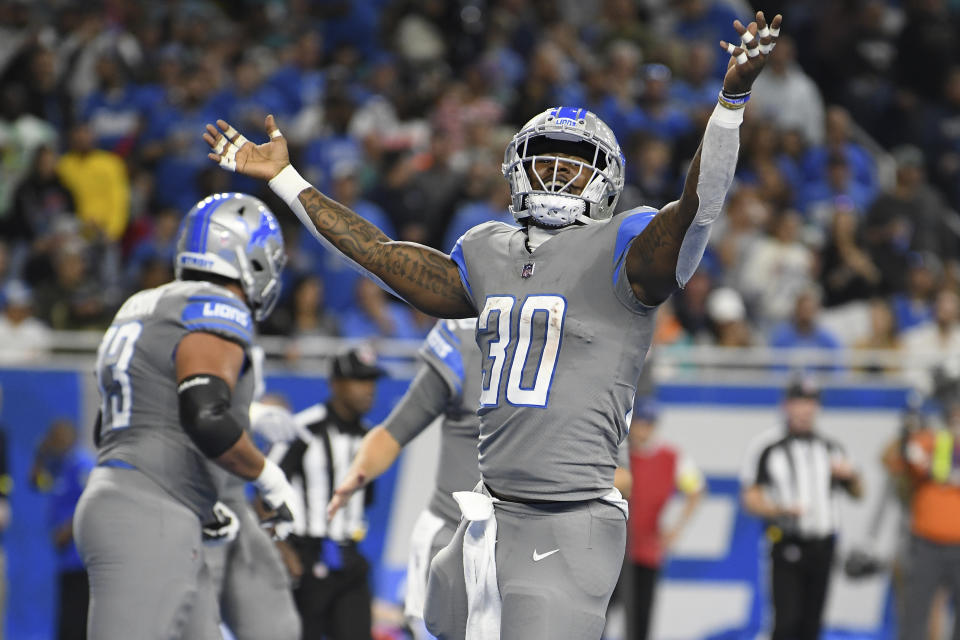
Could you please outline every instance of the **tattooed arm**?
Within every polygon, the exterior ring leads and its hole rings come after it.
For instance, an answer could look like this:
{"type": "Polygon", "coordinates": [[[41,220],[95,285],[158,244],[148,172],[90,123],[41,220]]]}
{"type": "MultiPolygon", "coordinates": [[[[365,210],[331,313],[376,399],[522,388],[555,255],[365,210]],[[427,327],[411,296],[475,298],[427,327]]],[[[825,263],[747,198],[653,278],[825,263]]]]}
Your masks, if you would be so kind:
{"type": "Polygon", "coordinates": [[[378,277],[412,305],[423,312],[436,317],[447,318],[471,317],[476,313],[461,280],[456,263],[448,256],[432,248],[414,243],[393,241],[375,226],[343,205],[333,200],[311,187],[299,193],[299,199],[318,232],[346,256],[378,277]]]}
{"type": "Polygon", "coordinates": [[[220,131],[208,124],[204,138],[213,149],[209,157],[228,169],[270,181],[271,188],[284,199],[305,225],[348,258],[377,278],[413,306],[427,314],[443,318],[471,317],[477,314],[462,282],[457,265],[450,257],[429,247],[413,243],[393,241],[375,226],[345,206],[324,195],[304,181],[290,165],[286,142],[271,116],[266,118],[266,129],[271,141],[255,146],[224,121],[217,121],[220,131]]]}
{"type": "MultiPolygon", "coordinates": [[[[719,214],[728,189],[732,183],[739,145],[739,125],[742,120],[744,97],[738,107],[723,106],[723,100],[716,108],[708,123],[701,143],[690,165],[680,199],[665,205],[640,234],[632,241],[627,254],[626,272],[635,296],[644,304],[654,306],[664,301],[672,292],[686,284],[702,258],[709,236],[710,226],[719,214]]],[[[782,17],[777,15],[768,28],[763,12],[757,12],[755,21],[745,28],[738,20],[732,24],[742,39],[742,47],[720,43],[731,55],[723,85],[725,94],[748,96],[753,82],[762,70],[779,34],[782,17]]]]}

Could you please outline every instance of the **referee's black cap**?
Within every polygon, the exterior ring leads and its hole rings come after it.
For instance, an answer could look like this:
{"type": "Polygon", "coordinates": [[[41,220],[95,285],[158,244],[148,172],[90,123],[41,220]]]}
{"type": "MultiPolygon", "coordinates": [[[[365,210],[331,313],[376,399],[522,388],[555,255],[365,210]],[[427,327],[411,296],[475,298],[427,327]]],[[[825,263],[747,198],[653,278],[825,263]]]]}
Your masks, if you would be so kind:
{"type": "Polygon", "coordinates": [[[386,371],[377,365],[376,353],[370,347],[362,346],[350,349],[336,356],[333,361],[332,368],[332,378],[339,379],[372,380],[386,375],[386,371]]]}
{"type": "Polygon", "coordinates": [[[805,376],[796,376],[791,380],[786,389],[785,397],[789,399],[798,398],[805,398],[819,400],[820,396],[820,389],[812,378],[805,376]]]}

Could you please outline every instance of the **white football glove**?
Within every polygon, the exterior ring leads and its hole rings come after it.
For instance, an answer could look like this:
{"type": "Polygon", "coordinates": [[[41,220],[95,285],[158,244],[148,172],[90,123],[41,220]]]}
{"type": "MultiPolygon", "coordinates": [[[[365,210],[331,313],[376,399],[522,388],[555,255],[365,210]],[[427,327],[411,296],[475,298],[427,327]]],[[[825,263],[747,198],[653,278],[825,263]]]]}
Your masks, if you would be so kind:
{"type": "Polygon", "coordinates": [[[289,442],[299,439],[308,439],[309,434],[305,427],[299,424],[289,410],[280,406],[258,402],[254,401],[250,406],[250,423],[252,431],[268,440],[272,444],[289,442]]]}
{"type": "Polygon", "coordinates": [[[295,494],[285,475],[278,465],[269,459],[265,459],[264,467],[261,473],[253,482],[258,489],[265,506],[276,514],[260,523],[265,527],[274,527],[274,539],[283,540],[293,531],[293,517],[292,506],[295,494]]]}
{"type": "Polygon", "coordinates": [[[202,525],[202,535],[203,543],[210,546],[217,546],[231,542],[236,539],[240,526],[239,518],[235,512],[222,502],[218,501],[212,508],[214,519],[202,525]]]}

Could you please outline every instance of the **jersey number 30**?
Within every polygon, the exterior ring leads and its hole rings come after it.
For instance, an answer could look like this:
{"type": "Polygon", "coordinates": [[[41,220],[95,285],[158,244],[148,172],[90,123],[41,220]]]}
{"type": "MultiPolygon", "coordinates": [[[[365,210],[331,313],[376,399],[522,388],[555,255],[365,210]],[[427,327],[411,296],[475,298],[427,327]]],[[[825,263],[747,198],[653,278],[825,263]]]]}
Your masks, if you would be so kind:
{"type": "Polygon", "coordinates": [[[103,428],[119,429],[128,427],[130,423],[132,395],[128,370],[134,351],[135,344],[142,330],[141,322],[130,322],[125,324],[111,326],[107,331],[98,349],[97,364],[97,373],[102,402],[101,407],[103,428]]]}
{"type": "Polygon", "coordinates": [[[511,322],[513,309],[517,301],[511,296],[489,296],[478,319],[478,332],[491,334],[484,366],[484,382],[480,396],[481,408],[499,405],[501,379],[510,359],[505,392],[506,402],[516,406],[546,407],[550,389],[558,359],[566,306],[566,299],[557,295],[532,295],[524,299],[515,324],[511,322]],[[539,357],[532,385],[523,386],[523,375],[532,350],[534,357],[539,357]],[[545,330],[542,340],[533,345],[533,333],[534,319],[539,314],[545,315],[545,330]],[[512,356],[508,357],[508,348],[515,335],[516,341],[512,356]]]}

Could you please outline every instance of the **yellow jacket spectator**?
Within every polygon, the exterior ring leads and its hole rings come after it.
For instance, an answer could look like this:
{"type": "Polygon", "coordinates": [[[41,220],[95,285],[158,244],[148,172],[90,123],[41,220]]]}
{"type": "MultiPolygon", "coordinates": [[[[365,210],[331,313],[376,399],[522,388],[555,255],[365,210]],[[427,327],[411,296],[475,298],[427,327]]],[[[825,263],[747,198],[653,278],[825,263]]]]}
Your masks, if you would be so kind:
{"type": "Polygon", "coordinates": [[[122,159],[114,153],[93,148],[93,134],[87,125],[78,125],[70,133],[70,151],[63,155],[58,164],[57,171],[60,178],[72,194],[76,204],[76,214],[85,225],[103,233],[106,238],[113,241],[119,240],[126,228],[129,219],[130,189],[126,168],[122,159]]]}

